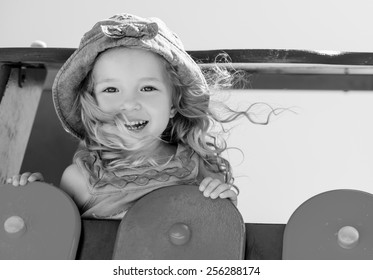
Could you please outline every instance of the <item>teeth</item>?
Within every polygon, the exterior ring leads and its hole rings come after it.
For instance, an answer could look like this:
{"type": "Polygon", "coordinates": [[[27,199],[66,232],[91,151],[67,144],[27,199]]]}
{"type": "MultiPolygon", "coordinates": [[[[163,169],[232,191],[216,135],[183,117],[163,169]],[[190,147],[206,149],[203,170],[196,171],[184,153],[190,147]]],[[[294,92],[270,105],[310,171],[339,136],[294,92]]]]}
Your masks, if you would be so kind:
{"type": "Polygon", "coordinates": [[[139,130],[145,127],[145,125],[149,122],[148,121],[143,121],[145,120],[141,121],[132,121],[128,123],[127,123],[124,125],[128,128],[126,129],[133,130],[139,130]]]}
{"type": "Polygon", "coordinates": [[[132,121],[128,123],[125,124],[131,126],[137,125],[141,125],[147,122],[148,121],[132,121]]]}

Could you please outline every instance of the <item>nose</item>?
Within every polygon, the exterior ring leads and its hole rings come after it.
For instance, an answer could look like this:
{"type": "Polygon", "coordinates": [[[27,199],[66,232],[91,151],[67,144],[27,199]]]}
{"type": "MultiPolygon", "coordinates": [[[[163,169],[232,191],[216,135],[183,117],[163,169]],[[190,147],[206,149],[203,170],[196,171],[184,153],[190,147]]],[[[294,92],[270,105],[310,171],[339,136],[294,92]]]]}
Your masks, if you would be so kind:
{"type": "Polygon", "coordinates": [[[140,104],[138,99],[134,96],[130,96],[123,99],[120,106],[122,110],[132,111],[133,110],[140,110],[141,108],[141,104],[140,104]]]}

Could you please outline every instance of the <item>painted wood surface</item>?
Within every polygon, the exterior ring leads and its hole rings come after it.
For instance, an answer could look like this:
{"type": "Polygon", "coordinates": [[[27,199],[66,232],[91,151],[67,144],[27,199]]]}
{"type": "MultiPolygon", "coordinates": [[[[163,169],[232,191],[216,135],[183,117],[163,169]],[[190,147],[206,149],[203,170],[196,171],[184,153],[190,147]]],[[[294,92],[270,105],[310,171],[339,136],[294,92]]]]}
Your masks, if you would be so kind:
{"type": "Polygon", "coordinates": [[[0,260],[64,260],[75,259],[80,236],[81,226],[80,214],[73,200],[64,192],[60,189],[51,185],[41,182],[31,182],[27,187],[19,188],[14,187],[8,184],[0,185],[0,260]]]}
{"type": "MultiPolygon", "coordinates": [[[[257,49],[226,49],[218,50],[187,51],[205,71],[215,66],[215,61],[233,71],[240,70],[247,82],[242,83],[242,79],[232,88],[241,89],[275,89],[298,90],[341,90],[345,91],[358,90],[373,91],[373,53],[343,52],[327,52],[303,50],[257,49]],[[229,63],[225,60],[217,58],[223,53],[227,54],[229,63]]],[[[32,67],[44,66],[49,70],[45,85],[45,89],[51,89],[56,72],[75,50],[74,48],[0,48],[0,64],[33,66],[32,67]]]]}
{"type": "Polygon", "coordinates": [[[38,106],[46,75],[46,70],[42,68],[40,69],[23,69],[20,76],[20,69],[13,68],[10,73],[9,79],[6,86],[0,105],[0,182],[4,182],[8,177],[19,173],[33,123],[38,106]],[[21,82],[21,88],[19,82],[21,82]]]}
{"type": "Polygon", "coordinates": [[[362,191],[350,189],[337,189],[318,194],[312,197],[299,206],[294,212],[290,218],[285,228],[283,243],[283,259],[290,260],[373,260],[373,217],[371,214],[373,211],[373,194],[362,191]]]}
{"type": "MultiPolygon", "coordinates": [[[[278,49],[220,49],[216,50],[205,50],[187,51],[198,63],[211,63],[216,62],[216,58],[219,54],[224,53],[228,54],[233,63],[283,63],[306,64],[324,64],[347,65],[373,65],[373,53],[363,52],[328,52],[304,50],[278,49]]],[[[16,62],[31,63],[52,64],[54,63],[62,65],[75,50],[75,48],[0,48],[0,62],[16,62]]]]}
{"type": "Polygon", "coordinates": [[[245,247],[245,225],[241,215],[235,206],[227,199],[218,199],[214,200],[203,196],[196,185],[180,185],[161,188],[148,194],[140,199],[128,210],[119,227],[113,254],[113,259],[151,259],[155,260],[164,259],[206,259],[210,260],[215,259],[243,259],[245,247]]]}

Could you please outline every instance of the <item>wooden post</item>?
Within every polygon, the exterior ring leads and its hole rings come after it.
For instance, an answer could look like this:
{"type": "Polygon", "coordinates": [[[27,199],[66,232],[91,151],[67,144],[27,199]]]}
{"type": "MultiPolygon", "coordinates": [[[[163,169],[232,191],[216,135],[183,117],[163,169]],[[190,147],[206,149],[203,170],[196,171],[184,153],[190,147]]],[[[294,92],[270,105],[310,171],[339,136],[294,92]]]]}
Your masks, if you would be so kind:
{"type": "MultiPolygon", "coordinates": [[[[5,182],[6,178],[19,173],[36,113],[43,88],[47,70],[43,68],[12,68],[5,89],[0,105],[0,183],[5,182]]],[[[7,76],[2,75],[1,79],[7,76]]],[[[4,84],[4,80],[0,83],[4,84]]]]}
{"type": "Polygon", "coordinates": [[[0,104],[2,99],[2,98],[4,94],[5,90],[9,77],[11,69],[12,68],[8,65],[0,65],[0,104]]]}

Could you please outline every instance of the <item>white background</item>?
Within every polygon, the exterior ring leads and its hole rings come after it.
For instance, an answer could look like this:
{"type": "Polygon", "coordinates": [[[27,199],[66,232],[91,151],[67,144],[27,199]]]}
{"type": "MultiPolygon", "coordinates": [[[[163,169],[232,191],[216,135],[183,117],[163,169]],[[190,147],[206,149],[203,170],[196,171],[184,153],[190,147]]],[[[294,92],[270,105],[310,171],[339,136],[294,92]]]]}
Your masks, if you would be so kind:
{"type": "MultiPolygon", "coordinates": [[[[371,0],[339,1],[317,0],[312,1],[280,0],[265,1],[235,0],[224,1],[182,0],[155,1],[133,0],[89,0],[85,1],[73,0],[11,0],[0,0],[0,47],[26,47],[36,40],[42,40],[50,47],[77,47],[81,36],[97,21],[118,13],[127,12],[146,17],[155,16],[164,20],[182,39],[187,50],[236,49],[295,49],[373,52],[373,21],[371,0]]],[[[244,162],[240,165],[240,154],[231,154],[232,163],[235,168],[236,182],[241,190],[239,208],[246,222],[273,223],[286,223],[292,212],[303,202],[314,195],[330,189],[349,188],[373,192],[373,176],[371,170],[373,166],[373,109],[373,97],[372,92],[270,91],[233,92],[232,102],[266,102],[275,106],[296,108],[296,114],[287,112],[276,118],[267,126],[256,126],[244,121],[236,124],[228,143],[243,150],[245,157],[244,162]]]]}

